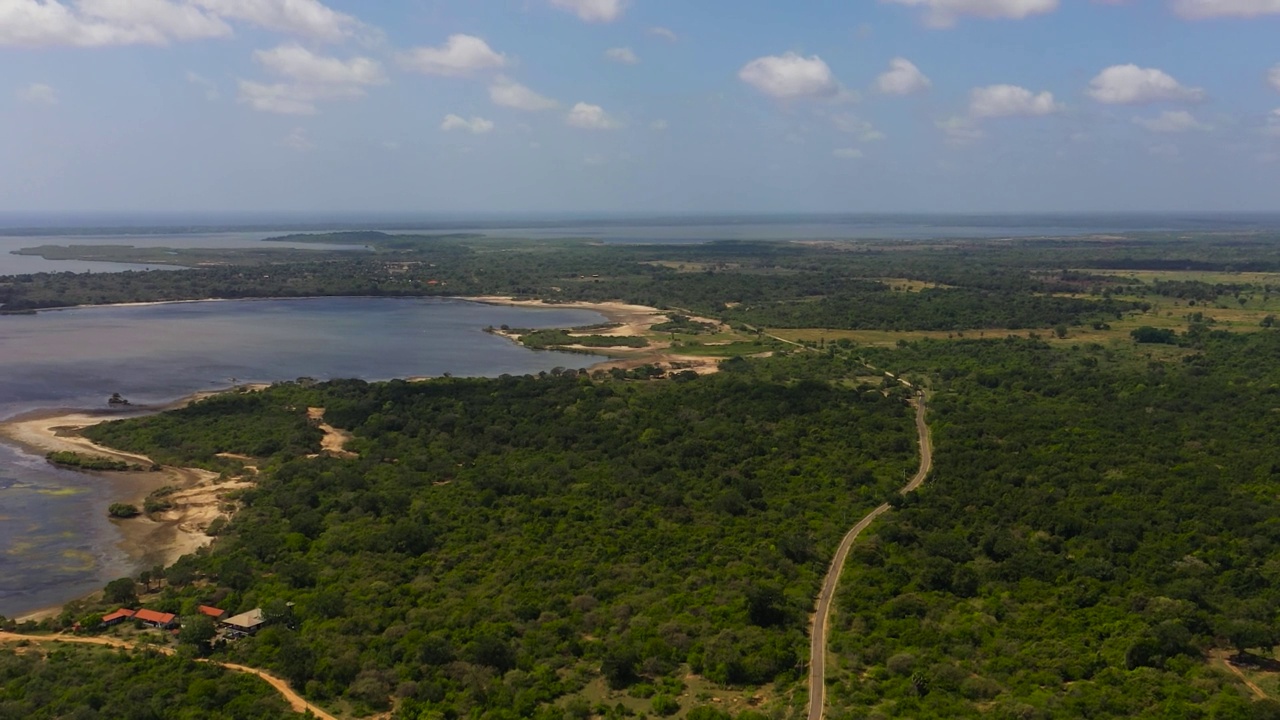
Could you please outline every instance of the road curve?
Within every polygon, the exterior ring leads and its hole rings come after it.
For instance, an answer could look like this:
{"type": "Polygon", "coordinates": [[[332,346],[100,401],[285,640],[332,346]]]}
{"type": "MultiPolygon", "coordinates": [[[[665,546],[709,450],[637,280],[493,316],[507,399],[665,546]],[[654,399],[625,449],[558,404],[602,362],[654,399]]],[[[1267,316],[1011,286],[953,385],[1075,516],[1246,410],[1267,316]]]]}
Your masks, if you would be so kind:
{"type": "MultiPolygon", "coordinates": [[[[285,698],[295,712],[305,714],[309,712],[320,720],[338,720],[334,716],[311,704],[291,689],[286,681],[264,671],[240,665],[209,660],[199,660],[220,666],[229,671],[255,675],[265,681],[285,698]]],[[[175,655],[173,648],[161,646],[139,646],[133,643],[113,638],[101,637],[49,636],[26,635],[4,632],[0,632],[0,643],[12,643],[24,641],[37,644],[51,642],[96,645],[122,649],[152,649],[167,655],[175,655]]]]}
{"type": "MultiPolygon", "coordinates": [[[[822,720],[825,712],[825,670],[828,622],[832,603],[848,556],[855,541],[876,519],[890,510],[890,505],[885,503],[873,510],[863,518],[846,534],[838,548],[824,581],[812,621],[809,669],[809,720],[822,720]]],[[[932,467],[932,443],[930,430],[927,421],[927,407],[924,392],[918,392],[914,403],[916,407],[916,424],[919,440],[920,464],[917,473],[899,492],[905,495],[918,489],[926,479],[932,467]]]]}

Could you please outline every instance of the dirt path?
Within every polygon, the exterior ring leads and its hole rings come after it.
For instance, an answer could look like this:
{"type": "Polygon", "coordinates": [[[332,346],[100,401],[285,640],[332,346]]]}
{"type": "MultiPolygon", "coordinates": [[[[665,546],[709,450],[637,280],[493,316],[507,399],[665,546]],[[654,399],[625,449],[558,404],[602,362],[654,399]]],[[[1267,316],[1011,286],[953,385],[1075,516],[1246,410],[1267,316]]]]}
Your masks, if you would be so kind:
{"type": "Polygon", "coordinates": [[[347,443],[353,438],[352,434],[324,422],[325,408],[311,407],[307,409],[308,418],[325,434],[322,440],[322,450],[336,457],[343,458],[357,458],[357,454],[346,450],[347,443]]]}
{"type": "Polygon", "coordinates": [[[1225,669],[1237,677],[1254,695],[1256,699],[1260,700],[1269,699],[1269,697],[1263,689],[1248,678],[1238,666],[1231,662],[1230,658],[1226,652],[1220,653],[1216,651],[1210,654],[1212,665],[1217,665],[1225,669]]]}
{"type": "MultiPolygon", "coordinates": [[[[289,687],[286,681],[264,671],[236,664],[207,660],[199,660],[217,665],[230,671],[254,675],[265,681],[284,697],[295,712],[306,714],[308,711],[321,720],[338,720],[334,716],[309,703],[289,687]]],[[[0,643],[28,642],[38,644],[49,642],[105,646],[120,649],[151,649],[167,655],[175,655],[173,648],[160,646],[140,646],[134,643],[113,638],[96,637],[46,636],[31,636],[4,632],[0,632],[0,643]]]]}
{"type": "MultiPolygon", "coordinates": [[[[812,624],[811,635],[808,720],[823,720],[825,709],[825,696],[827,632],[831,608],[844,566],[855,541],[876,519],[890,510],[890,505],[885,503],[873,510],[863,518],[847,533],[837,550],[818,598],[812,624]]],[[[917,473],[899,492],[904,495],[918,489],[926,479],[932,467],[932,443],[930,430],[927,423],[927,409],[926,398],[923,392],[919,392],[914,403],[916,407],[916,425],[919,441],[920,463],[917,473]]],[[[908,387],[912,387],[905,380],[898,380],[908,387]]]]}

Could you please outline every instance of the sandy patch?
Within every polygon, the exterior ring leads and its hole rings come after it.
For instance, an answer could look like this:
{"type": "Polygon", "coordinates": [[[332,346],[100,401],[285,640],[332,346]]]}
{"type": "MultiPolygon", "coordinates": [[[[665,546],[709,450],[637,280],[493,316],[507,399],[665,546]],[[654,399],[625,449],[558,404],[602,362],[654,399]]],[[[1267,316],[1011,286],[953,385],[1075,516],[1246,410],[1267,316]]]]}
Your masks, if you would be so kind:
{"type": "MultiPolygon", "coordinates": [[[[149,494],[165,486],[178,489],[164,498],[174,506],[170,510],[127,520],[113,520],[123,536],[118,546],[140,566],[170,565],[179,558],[209,544],[213,540],[205,531],[214,520],[226,516],[227,494],[250,486],[243,478],[227,481],[217,473],[201,469],[165,466],[154,472],[131,472],[109,473],[112,480],[122,480],[129,490],[117,501],[141,506],[149,494]]],[[[151,458],[98,445],[78,434],[84,428],[115,419],[139,417],[153,412],[42,411],[19,416],[0,423],[0,436],[35,454],[66,451],[110,458],[149,468],[155,465],[151,458]]],[[[205,392],[185,398],[163,409],[174,409],[217,393],[205,392]]],[[[256,390],[266,386],[252,386],[247,389],[256,390]]]]}
{"type": "Polygon", "coordinates": [[[348,442],[354,438],[350,432],[338,429],[328,424],[323,422],[325,408],[309,407],[307,411],[308,417],[313,424],[325,434],[321,443],[323,452],[341,458],[355,458],[359,455],[346,449],[348,442]]]}

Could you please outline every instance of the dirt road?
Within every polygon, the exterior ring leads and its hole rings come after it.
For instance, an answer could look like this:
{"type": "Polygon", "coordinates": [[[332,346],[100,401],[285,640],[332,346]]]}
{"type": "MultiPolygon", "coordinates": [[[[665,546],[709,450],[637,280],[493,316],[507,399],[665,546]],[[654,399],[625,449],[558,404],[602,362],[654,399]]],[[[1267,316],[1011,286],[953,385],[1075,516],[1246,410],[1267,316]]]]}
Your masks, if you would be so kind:
{"type": "MultiPolygon", "coordinates": [[[[264,671],[240,665],[209,660],[200,660],[218,665],[230,671],[254,675],[265,681],[284,697],[295,712],[304,713],[309,712],[321,720],[338,720],[334,716],[309,703],[290,688],[286,681],[264,671]]],[[[39,636],[0,632],[0,643],[14,643],[24,641],[35,644],[42,644],[51,642],[106,646],[121,649],[139,649],[139,645],[114,638],[100,637],[54,636],[39,636]]],[[[154,646],[142,646],[142,649],[151,649],[169,655],[174,655],[174,649],[168,647],[154,646]]]]}
{"type": "MultiPolygon", "coordinates": [[[[823,720],[825,709],[825,670],[828,622],[832,604],[844,566],[853,545],[863,531],[882,515],[890,510],[890,505],[886,503],[873,510],[863,518],[846,534],[839,547],[824,581],[823,587],[817,601],[811,632],[808,720],[823,720]]],[[[899,492],[905,494],[915,491],[924,483],[932,467],[932,444],[930,431],[927,422],[927,406],[924,392],[919,392],[914,403],[916,407],[916,424],[919,440],[920,464],[917,473],[899,492]]],[[[910,386],[906,381],[899,380],[905,385],[910,386]]]]}

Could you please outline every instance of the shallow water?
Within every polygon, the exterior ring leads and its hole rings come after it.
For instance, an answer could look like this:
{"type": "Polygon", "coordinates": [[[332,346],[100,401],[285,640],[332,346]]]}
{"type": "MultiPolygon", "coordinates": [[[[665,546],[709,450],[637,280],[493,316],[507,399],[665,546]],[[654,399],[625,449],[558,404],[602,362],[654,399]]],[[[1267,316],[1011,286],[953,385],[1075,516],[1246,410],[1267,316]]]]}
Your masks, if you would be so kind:
{"type": "MultiPolygon", "coordinates": [[[[0,316],[0,419],[41,408],[100,409],[109,395],[117,391],[138,405],[162,404],[197,391],[243,383],[312,378],[356,377],[370,380],[417,376],[487,376],[534,373],[556,367],[583,368],[600,360],[588,355],[530,351],[482,331],[486,326],[563,327],[599,323],[602,317],[590,311],[513,308],[450,300],[327,298],[308,300],[237,301],[75,309],[28,316],[0,316]]],[[[105,516],[105,506],[127,494],[123,481],[55,469],[38,457],[0,443],[0,614],[12,617],[77,597],[137,568],[117,546],[121,535],[105,516]]]]}

